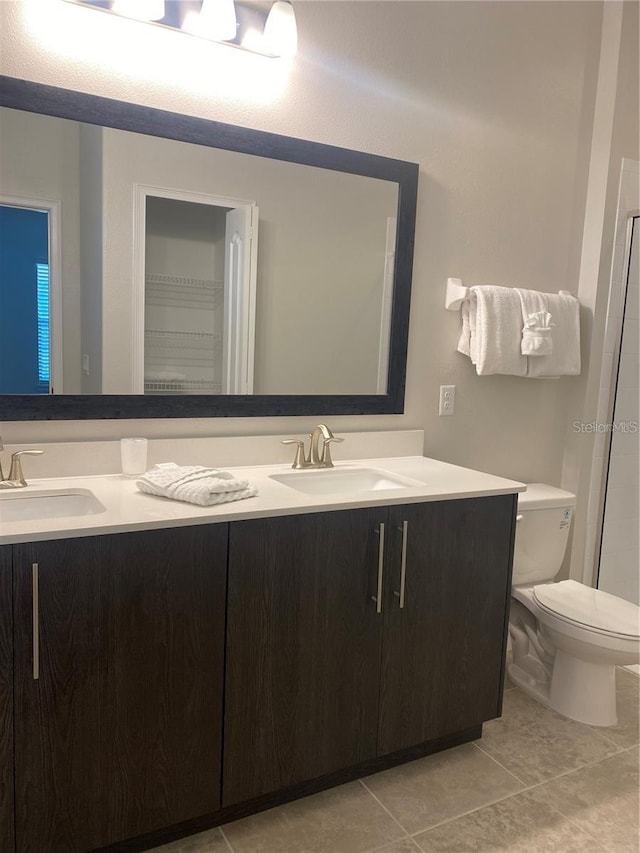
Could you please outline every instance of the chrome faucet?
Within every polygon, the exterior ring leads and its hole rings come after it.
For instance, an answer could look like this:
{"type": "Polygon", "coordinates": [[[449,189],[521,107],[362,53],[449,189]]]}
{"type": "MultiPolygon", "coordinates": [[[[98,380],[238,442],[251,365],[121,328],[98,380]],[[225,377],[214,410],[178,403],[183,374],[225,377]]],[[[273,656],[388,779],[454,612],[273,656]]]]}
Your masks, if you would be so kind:
{"type": "MultiPolygon", "coordinates": [[[[45,452],[42,450],[21,450],[16,451],[11,454],[10,468],[8,476],[5,478],[0,461],[0,489],[22,488],[28,485],[23,472],[21,458],[24,455],[40,455],[45,452]]],[[[0,436],[0,451],[4,450],[4,445],[0,436]]]]}
{"type": "Polygon", "coordinates": [[[296,452],[292,467],[296,469],[307,468],[334,468],[330,448],[331,443],[336,443],[344,441],[344,439],[333,435],[330,429],[324,424],[319,424],[310,435],[310,444],[308,454],[306,453],[304,439],[288,439],[281,442],[286,445],[296,445],[296,452]],[[322,445],[320,451],[320,443],[322,439],[322,445]]]}

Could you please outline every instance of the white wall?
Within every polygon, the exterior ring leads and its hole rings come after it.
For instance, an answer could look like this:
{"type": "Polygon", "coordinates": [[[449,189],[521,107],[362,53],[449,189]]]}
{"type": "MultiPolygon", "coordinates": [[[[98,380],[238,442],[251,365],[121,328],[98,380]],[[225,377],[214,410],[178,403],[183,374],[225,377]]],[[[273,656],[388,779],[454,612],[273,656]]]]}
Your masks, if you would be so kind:
{"type": "MultiPolygon", "coordinates": [[[[102,335],[103,247],[103,179],[102,135],[101,128],[82,124],[79,128],[80,149],[79,158],[80,190],[80,224],[81,292],[81,323],[82,393],[91,394],[100,393],[102,386],[102,335]]],[[[69,239],[69,235],[64,235],[63,240],[69,239]]]]}
{"type": "MultiPolygon", "coordinates": [[[[334,430],[424,428],[427,454],[507,476],[559,483],[571,379],[533,381],[509,377],[477,377],[468,360],[455,352],[459,317],[442,309],[446,276],[458,276],[468,284],[487,282],[576,292],[603,6],[595,2],[297,2],[300,50],[288,73],[284,64],[252,59],[236,51],[49,0],[0,3],[0,49],[3,73],[111,97],[410,160],[421,164],[405,415],[331,418],[334,430]],[[437,417],[438,385],[457,385],[456,415],[445,420],[437,417]]],[[[250,420],[3,424],[4,441],[30,441],[127,434],[180,435],[304,431],[310,419],[250,420]]]]}

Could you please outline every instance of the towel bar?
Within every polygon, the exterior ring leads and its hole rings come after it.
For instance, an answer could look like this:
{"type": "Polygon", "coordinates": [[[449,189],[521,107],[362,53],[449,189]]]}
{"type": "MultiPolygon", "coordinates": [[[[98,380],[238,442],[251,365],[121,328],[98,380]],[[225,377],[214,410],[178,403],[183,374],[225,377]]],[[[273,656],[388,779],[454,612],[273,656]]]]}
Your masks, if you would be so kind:
{"type": "MultiPolygon", "coordinates": [[[[460,310],[462,304],[465,300],[475,298],[470,288],[464,286],[461,279],[455,278],[448,278],[447,281],[445,297],[445,309],[451,311],[460,310]]],[[[558,295],[573,296],[570,291],[560,290],[558,295]]]]}
{"type": "Polygon", "coordinates": [[[460,310],[463,302],[472,296],[470,288],[464,286],[461,279],[455,278],[448,278],[447,282],[445,300],[445,308],[452,311],[456,310],[460,310]]]}

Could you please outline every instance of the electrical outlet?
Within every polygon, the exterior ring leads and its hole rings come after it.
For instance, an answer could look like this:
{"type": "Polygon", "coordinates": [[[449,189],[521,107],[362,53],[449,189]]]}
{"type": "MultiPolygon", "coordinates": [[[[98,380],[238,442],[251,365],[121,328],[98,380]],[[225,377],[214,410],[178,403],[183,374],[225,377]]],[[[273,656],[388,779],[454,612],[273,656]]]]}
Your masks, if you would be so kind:
{"type": "Polygon", "coordinates": [[[455,385],[445,385],[440,386],[439,405],[439,416],[446,416],[453,415],[455,406],[455,385]]]}

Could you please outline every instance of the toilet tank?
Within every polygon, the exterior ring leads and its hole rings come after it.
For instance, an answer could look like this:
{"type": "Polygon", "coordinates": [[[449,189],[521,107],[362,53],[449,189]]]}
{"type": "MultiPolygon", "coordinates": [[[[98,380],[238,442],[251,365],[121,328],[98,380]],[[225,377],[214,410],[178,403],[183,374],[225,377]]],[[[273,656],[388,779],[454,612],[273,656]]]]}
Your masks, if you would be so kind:
{"type": "Polygon", "coordinates": [[[533,483],[527,485],[527,491],[519,494],[514,556],[513,577],[513,585],[545,582],[552,580],[560,570],[566,550],[573,511],[577,499],[574,494],[543,483],[533,483]]]}

